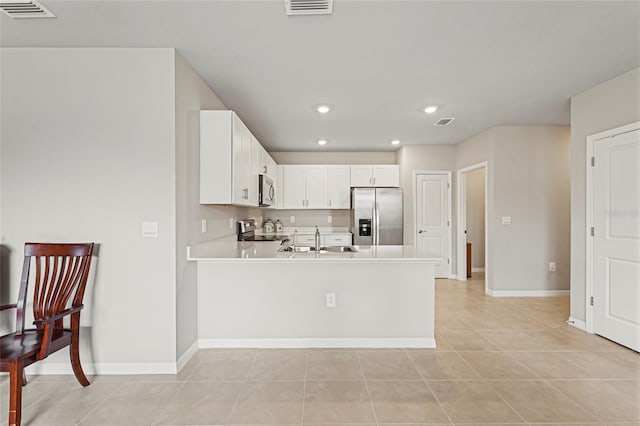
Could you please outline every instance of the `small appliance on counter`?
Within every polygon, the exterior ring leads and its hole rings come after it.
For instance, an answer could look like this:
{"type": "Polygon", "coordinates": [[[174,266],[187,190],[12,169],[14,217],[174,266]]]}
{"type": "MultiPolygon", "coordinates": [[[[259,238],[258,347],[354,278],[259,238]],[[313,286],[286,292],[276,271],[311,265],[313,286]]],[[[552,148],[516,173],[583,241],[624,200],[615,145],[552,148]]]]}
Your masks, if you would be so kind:
{"type": "Polygon", "coordinates": [[[274,232],[275,226],[274,228],[274,223],[269,219],[268,219],[264,222],[263,227],[263,232],[266,234],[271,234],[274,232]]]}
{"type": "Polygon", "coordinates": [[[255,235],[256,225],[256,221],[253,219],[248,219],[246,220],[241,220],[237,222],[237,237],[238,241],[281,241],[287,239],[288,237],[284,235],[255,235]]]}
{"type": "Polygon", "coordinates": [[[283,231],[283,226],[280,220],[276,220],[275,227],[275,229],[276,233],[281,234],[283,231]]]}

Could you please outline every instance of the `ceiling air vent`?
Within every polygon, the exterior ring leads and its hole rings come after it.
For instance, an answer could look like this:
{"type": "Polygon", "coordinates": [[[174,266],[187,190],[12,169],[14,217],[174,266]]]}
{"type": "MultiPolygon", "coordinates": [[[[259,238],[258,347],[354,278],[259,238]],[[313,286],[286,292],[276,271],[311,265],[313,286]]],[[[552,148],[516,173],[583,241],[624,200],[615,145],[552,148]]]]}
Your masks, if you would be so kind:
{"type": "Polygon", "coordinates": [[[15,0],[11,1],[0,1],[0,9],[7,15],[13,18],[55,18],[55,15],[38,3],[38,2],[30,0],[15,0]]]}
{"type": "Polygon", "coordinates": [[[442,118],[435,123],[434,122],[434,126],[446,126],[450,124],[451,122],[455,120],[455,118],[442,118]]]}
{"type": "Polygon", "coordinates": [[[332,14],[333,0],[285,0],[286,15],[313,15],[332,14]]]}

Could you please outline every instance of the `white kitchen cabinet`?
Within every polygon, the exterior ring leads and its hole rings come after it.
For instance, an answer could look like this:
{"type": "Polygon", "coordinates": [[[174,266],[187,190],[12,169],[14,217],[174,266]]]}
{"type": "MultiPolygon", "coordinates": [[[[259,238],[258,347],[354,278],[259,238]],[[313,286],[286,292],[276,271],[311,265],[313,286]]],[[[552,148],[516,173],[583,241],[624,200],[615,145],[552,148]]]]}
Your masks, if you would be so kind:
{"type": "Polygon", "coordinates": [[[331,209],[350,209],[350,167],[347,165],[327,165],[327,195],[328,203],[327,207],[331,209]]]}
{"type": "MultiPolygon", "coordinates": [[[[352,245],[352,233],[321,233],[321,247],[340,246],[345,246],[352,245]]],[[[302,233],[295,233],[294,244],[298,246],[306,246],[315,247],[315,233],[310,234],[302,233]]]]}
{"type": "Polygon", "coordinates": [[[399,165],[351,165],[350,169],[351,187],[399,187],[399,165]]]}
{"type": "Polygon", "coordinates": [[[327,204],[327,166],[323,165],[283,165],[283,208],[288,209],[319,209],[326,208],[327,204]]]}
{"type": "Polygon", "coordinates": [[[256,167],[256,173],[266,175],[275,181],[277,178],[277,167],[276,163],[265,149],[258,142],[257,148],[255,152],[257,160],[256,167]]]}
{"type": "Polygon", "coordinates": [[[352,245],[352,233],[332,233],[330,234],[321,235],[322,246],[326,247],[335,246],[345,246],[352,245]]]}
{"type": "Polygon", "coordinates": [[[233,111],[224,110],[200,111],[200,204],[229,204],[249,206],[258,206],[258,175],[263,164],[267,165],[268,174],[272,179],[277,180],[277,169],[275,163],[246,126],[233,111]]]}

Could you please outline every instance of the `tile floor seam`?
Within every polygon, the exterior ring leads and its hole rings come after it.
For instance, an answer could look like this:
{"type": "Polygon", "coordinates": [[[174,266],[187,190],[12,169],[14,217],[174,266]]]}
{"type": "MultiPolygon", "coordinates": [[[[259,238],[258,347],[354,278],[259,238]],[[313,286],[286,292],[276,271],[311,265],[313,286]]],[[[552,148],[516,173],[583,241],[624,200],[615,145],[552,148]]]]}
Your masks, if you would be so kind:
{"type": "Polygon", "coordinates": [[[500,392],[491,385],[491,383],[487,383],[490,388],[492,389],[495,394],[497,394],[500,399],[513,411],[522,419],[523,423],[529,424],[527,423],[529,423],[520,412],[513,407],[502,395],[500,392]]]}
{"type": "MultiPolygon", "coordinates": [[[[191,378],[195,372],[202,362],[202,359],[198,359],[196,364],[193,368],[192,370],[189,374],[185,379],[185,381],[190,381],[191,378]]],[[[194,357],[190,358],[193,359],[193,358],[194,357]]],[[[195,353],[194,356],[196,355],[195,353]]],[[[186,364],[185,365],[186,367],[186,364]]]]}
{"type": "Polygon", "coordinates": [[[186,382],[182,382],[182,384],[175,392],[172,396],[167,402],[165,406],[161,409],[157,415],[150,424],[151,426],[155,426],[159,423],[157,423],[158,420],[161,416],[167,409],[169,405],[169,404],[178,394],[185,386],[187,382],[185,381],[186,382]]]}
{"type": "Polygon", "coordinates": [[[357,350],[355,353],[356,357],[363,380],[369,401],[372,412],[374,417],[375,423],[378,426],[380,426],[380,422],[378,420],[376,412],[368,385],[367,378],[364,371],[360,358],[360,355],[357,350]]]}
{"type": "Polygon", "coordinates": [[[566,393],[556,386],[555,386],[549,381],[544,381],[549,383],[549,385],[554,389],[559,392],[563,395],[568,399],[576,404],[577,406],[581,408],[595,419],[598,419],[598,422],[605,423],[618,423],[614,420],[605,420],[599,419],[599,416],[598,416],[569,394],[566,393]]]}
{"type": "Polygon", "coordinates": [[[424,377],[422,373],[418,368],[410,354],[406,352],[405,348],[405,353],[422,379],[422,381],[427,387],[427,388],[434,398],[440,408],[445,414],[449,420],[449,424],[454,424],[451,417],[439,400],[437,396],[427,381],[424,377]]]}
{"type": "Polygon", "coordinates": [[[256,361],[258,355],[258,351],[256,351],[252,362],[247,371],[245,375],[245,381],[243,382],[237,395],[233,405],[226,420],[225,425],[229,425],[233,414],[242,393],[247,382],[248,377],[251,370],[256,361]]]}
{"type": "Polygon", "coordinates": [[[104,404],[119,390],[127,383],[125,382],[121,382],[109,395],[102,399],[103,400],[99,403],[76,423],[76,426],[81,425],[83,421],[100,407],[104,404]]]}

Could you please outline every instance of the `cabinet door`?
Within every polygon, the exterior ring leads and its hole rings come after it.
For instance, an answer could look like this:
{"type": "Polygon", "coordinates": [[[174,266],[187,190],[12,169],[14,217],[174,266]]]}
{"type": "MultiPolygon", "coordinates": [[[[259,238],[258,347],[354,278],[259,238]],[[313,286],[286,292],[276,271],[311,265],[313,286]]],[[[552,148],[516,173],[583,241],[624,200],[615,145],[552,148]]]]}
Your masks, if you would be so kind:
{"type": "Polygon", "coordinates": [[[374,186],[379,187],[399,187],[399,165],[373,165],[373,182],[374,186]]]}
{"type": "Polygon", "coordinates": [[[304,176],[305,172],[304,166],[290,165],[283,165],[283,186],[281,189],[281,193],[283,197],[283,208],[288,209],[300,209],[306,207],[305,190],[304,176]]]}
{"type": "Polygon", "coordinates": [[[323,246],[329,247],[332,246],[345,246],[352,245],[352,236],[349,232],[344,234],[327,234],[322,236],[323,246]]]}
{"type": "Polygon", "coordinates": [[[327,208],[328,204],[327,195],[327,165],[314,165],[312,166],[305,166],[306,208],[317,209],[327,208]]]}
{"type": "Polygon", "coordinates": [[[248,190],[248,204],[252,206],[258,206],[258,167],[262,157],[260,152],[262,148],[257,140],[249,130],[247,130],[249,134],[249,145],[247,151],[247,159],[248,165],[246,178],[248,190]]]}
{"type": "Polygon", "coordinates": [[[328,207],[332,209],[350,209],[350,167],[347,165],[329,165],[327,168],[327,180],[328,202],[328,207]]]}
{"type": "Polygon", "coordinates": [[[372,173],[372,165],[350,165],[350,183],[351,187],[369,187],[373,186],[372,173]]]}
{"type": "Polygon", "coordinates": [[[247,130],[243,124],[234,113],[233,120],[233,137],[232,162],[233,166],[232,175],[232,202],[235,204],[246,204],[248,201],[248,188],[245,184],[245,168],[246,166],[243,160],[243,156],[247,130]]]}
{"type": "Polygon", "coordinates": [[[266,151],[264,151],[265,159],[265,167],[266,167],[265,171],[268,176],[275,181],[277,177],[277,165],[275,161],[266,151]]]}

